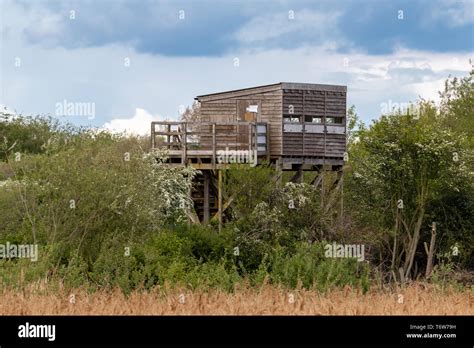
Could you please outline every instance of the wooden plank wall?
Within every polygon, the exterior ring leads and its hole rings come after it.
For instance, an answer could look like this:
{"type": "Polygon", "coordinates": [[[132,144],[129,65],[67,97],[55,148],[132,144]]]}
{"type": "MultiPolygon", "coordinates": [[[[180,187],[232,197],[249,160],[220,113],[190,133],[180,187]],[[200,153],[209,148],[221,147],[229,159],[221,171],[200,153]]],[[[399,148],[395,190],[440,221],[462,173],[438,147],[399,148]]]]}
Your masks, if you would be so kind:
{"type": "MultiPolygon", "coordinates": [[[[324,123],[324,116],[329,117],[343,117],[343,122],[340,127],[345,127],[346,107],[346,93],[337,91],[299,90],[285,90],[283,93],[283,114],[286,115],[300,116],[303,123],[306,116],[313,116],[322,117],[324,123]]],[[[284,132],[282,149],[283,155],[292,156],[331,157],[342,157],[346,149],[346,135],[342,134],[299,132],[284,132]]]]}
{"type": "MultiPolygon", "coordinates": [[[[219,125],[215,125],[215,150],[248,150],[249,138],[249,125],[219,125]]],[[[205,150],[213,150],[213,144],[212,125],[201,125],[199,131],[199,139],[200,149],[205,150]]]]}
{"type": "MultiPolygon", "coordinates": [[[[259,101],[261,106],[259,113],[259,122],[268,122],[269,132],[269,141],[271,157],[276,158],[283,156],[337,157],[341,158],[346,150],[346,134],[336,134],[329,132],[325,134],[308,131],[304,132],[283,132],[283,115],[290,115],[290,105],[294,106],[292,115],[301,117],[303,123],[305,116],[328,117],[341,117],[343,122],[340,126],[345,127],[346,107],[346,91],[311,89],[288,89],[282,90],[280,86],[274,85],[272,86],[264,86],[251,89],[198,97],[201,104],[201,116],[203,121],[210,122],[228,122],[237,120],[238,100],[259,101]]],[[[334,129],[335,124],[326,124],[334,129]]]]}
{"type": "Polygon", "coordinates": [[[346,92],[335,92],[327,91],[326,94],[326,116],[340,117],[344,117],[344,123],[345,125],[346,109],[346,92]]]}
{"type": "Polygon", "coordinates": [[[257,88],[253,91],[227,93],[217,97],[203,98],[200,100],[201,104],[201,117],[204,122],[215,122],[237,121],[237,100],[261,101],[261,110],[259,110],[259,122],[267,122],[269,135],[270,155],[276,158],[281,155],[282,143],[282,90],[275,87],[271,88],[266,88],[261,90],[257,88]]]}

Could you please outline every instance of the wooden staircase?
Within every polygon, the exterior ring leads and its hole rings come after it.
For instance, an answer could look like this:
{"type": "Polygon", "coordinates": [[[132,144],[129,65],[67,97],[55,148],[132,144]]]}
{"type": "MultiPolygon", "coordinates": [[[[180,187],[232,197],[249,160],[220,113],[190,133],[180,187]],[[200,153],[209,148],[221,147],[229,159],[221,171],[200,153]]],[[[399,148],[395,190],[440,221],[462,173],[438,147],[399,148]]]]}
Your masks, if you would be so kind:
{"type": "Polygon", "coordinates": [[[200,222],[203,223],[209,222],[218,212],[218,194],[215,176],[213,171],[209,170],[203,170],[195,176],[191,194],[194,204],[194,208],[200,222]],[[206,206],[210,207],[206,213],[206,206]]]}

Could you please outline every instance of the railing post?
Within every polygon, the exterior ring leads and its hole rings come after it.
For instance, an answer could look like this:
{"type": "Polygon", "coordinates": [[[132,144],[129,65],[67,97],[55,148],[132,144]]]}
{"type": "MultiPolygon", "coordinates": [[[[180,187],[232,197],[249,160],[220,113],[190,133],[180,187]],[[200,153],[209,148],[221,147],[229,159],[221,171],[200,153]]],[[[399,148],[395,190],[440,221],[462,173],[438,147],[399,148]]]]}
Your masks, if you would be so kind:
{"type": "Polygon", "coordinates": [[[270,163],[270,152],[271,150],[269,136],[268,138],[269,130],[269,125],[267,122],[265,125],[265,143],[266,155],[268,163],[270,163]]]}
{"type": "Polygon", "coordinates": [[[182,149],[182,164],[186,165],[186,160],[187,152],[186,154],[187,148],[187,131],[186,122],[183,122],[182,125],[182,139],[181,143],[182,149]]]}
{"type": "Polygon", "coordinates": [[[250,123],[248,124],[249,130],[249,137],[248,144],[249,156],[253,155],[252,154],[252,139],[253,139],[252,135],[253,127],[252,129],[252,124],[250,123]]]}
{"type": "Polygon", "coordinates": [[[253,134],[254,140],[254,144],[256,157],[255,160],[257,166],[258,162],[258,130],[257,123],[251,124],[254,131],[253,134]]]}
{"type": "Polygon", "coordinates": [[[213,167],[215,170],[216,166],[216,140],[215,123],[213,123],[212,126],[212,161],[213,167]]]}
{"type": "Polygon", "coordinates": [[[194,139],[194,134],[198,134],[194,129],[194,124],[191,123],[188,131],[188,122],[151,122],[151,137],[150,142],[151,148],[162,147],[172,151],[171,155],[183,165],[188,164],[188,133],[192,139],[190,140],[191,150],[197,145],[198,149],[192,153],[190,159],[194,156],[207,159],[206,166],[209,167],[209,160],[212,161],[211,169],[218,169],[219,159],[218,151],[224,147],[230,147],[230,149],[239,151],[248,149],[252,154],[259,149],[259,136],[263,137],[262,146],[265,143],[267,159],[269,157],[268,126],[265,122],[260,132],[258,122],[205,122],[199,123],[200,127],[206,127],[203,132],[207,140],[204,144],[194,139]],[[236,144],[240,144],[237,148],[229,143],[228,138],[231,134],[237,136],[236,144]],[[163,137],[166,142],[157,142],[156,136],[163,137]],[[221,125],[225,127],[222,129],[216,127],[221,125]],[[233,132],[227,129],[233,126],[233,132]],[[212,137],[212,144],[208,141],[212,137]],[[247,145],[245,142],[245,137],[247,137],[247,145]],[[178,127],[178,129],[173,129],[173,127],[178,127]],[[247,125],[248,130],[244,129],[247,125]],[[155,130],[158,125],[159,129],[155,130]],[[181,156],[181,161],[178,160],[181,156]]]}
{"type": "Polygon", "coordinates": [[[153,122],[151,122],[151,149],[154,149],[155,145],[155,123],[153,122]]]}

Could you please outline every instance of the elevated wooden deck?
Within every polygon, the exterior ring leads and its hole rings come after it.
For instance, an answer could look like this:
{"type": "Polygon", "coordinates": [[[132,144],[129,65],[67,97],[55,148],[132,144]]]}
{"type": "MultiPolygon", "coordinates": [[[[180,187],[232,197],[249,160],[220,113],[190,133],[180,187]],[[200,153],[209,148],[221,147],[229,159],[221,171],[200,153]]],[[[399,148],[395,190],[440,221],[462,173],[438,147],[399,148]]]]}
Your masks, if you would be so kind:
{"type": "Polygon", "coordinates": [[[267,124],[263,122],[178,122],[160,121],[151,123],[151,145],[154,149],[158,148],[167,150],[170,165],[191,165],[199,169],[220,169],[232,163],[249,163],[255,158],[255,165],[264,160],[269,158],[269,153],[267,137],[267,124]]]}
{"type": "Polygon", "coordinates": [[[283,170],[303,170],[308,171],[319,170],[323,166],[329,166],[336,170],[344,164],[341,148],[345,142],[345,137],[343,133],[337,151],[332,148],[337,146],[330,140],[326,141],[326,136],[322,134],[311,134],[308,130],[298,133],[283,133],[284,142],[290,141],[292,148],[301,147],[301,151],[285,152],[277,157],[270,156],[271,150],[269,146],[271,141],[267,122],[189,122],[157,121],[151,123],[151,145],[153,149],[165,149],[168,156],[168,164],[172,166],[191,165],[197,169],[225,169],[232,163],[249,163],[241,158],[251,156],[256,158],[255,166],[265,160],[277,166],[283,170]],[[322,142],[321,149],[315,149],[305,146],[305,141],[312,136],[322,136],[322,142]],[[289,135],[294,135],[291,141],[289,135]],[[227,157],[222,160],[223,155],[227,157]]]}

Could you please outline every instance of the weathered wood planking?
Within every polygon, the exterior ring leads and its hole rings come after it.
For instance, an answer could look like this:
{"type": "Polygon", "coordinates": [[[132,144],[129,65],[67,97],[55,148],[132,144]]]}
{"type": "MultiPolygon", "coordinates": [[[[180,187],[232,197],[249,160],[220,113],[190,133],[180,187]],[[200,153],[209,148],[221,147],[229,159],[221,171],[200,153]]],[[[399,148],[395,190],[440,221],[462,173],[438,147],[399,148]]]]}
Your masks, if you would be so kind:
{"type": "MultiPolygon", "coordinates": [[[[211,122],[215,121],[228,122],[232,122],[237,121],[238,100],[244,100],[257,103],[261,106],[257,116],[257,122],[266,122],[268,125],[268,133],[270,156],[278,158],[281,154],[282,143],[281,142],[281,134],[282,126],[281,122],[282,108],[282,90],[277,86],[256,87],[251,90],[247,90],[217,94],[197,98],[201,104],[201,116],[204,121],[211,122]]],[[[243,140],[248,139],[244,130],[240,139],[243,140]]]]}
{"type": "Polygon", "coordinates": [[[316,87],[312,90],[307,86],[303,89],[292,89],[288,88],[283,90],[283,117],[299,118],[301,126],[301,132],[283,132],[283,137],[282,156],[296,156],[301,155],[307,157],[337,157],[342,158],[346,149],[346,140],[345,129],[341,128],[337,128],[337,132],[343,134],[335,134],[333,129],[328,130],[324,125],[336,125],[341,127],[345,127],[346,121],[346,92],[344,88],[328,89],[323,89],[316,87]],[[319,117],[321,126],[312,126],[319,123],[305,123],[308,116],[311,117],[319,117]],[[331,123],[328,121],[337,121],[339,123],[331,123]]]}
{"type": "MultiPolygon", "coordinates": [[[[201,116],[203,121],[210,122],[234,122],[240,119],[239,101],[247,101],[245,105],[258,104],[259,108],[257,121],[268,123],[268,139],[271,158],[278,158],[282,156],[293,156],[342,158],[346,148],[346,139],[345,130],[337,127],[337,133],[332,130],[328,131],[325,125],[336,125],[344,128],[346,124],[346,98],[347,88],[343,86],[299,83],[283,83],[261,86],[226,92],[203,95],[196,98],[201,104],[201,116]],[[301,126],[290,132],[284,132],[284,117],[299,118],[301,126]],[[305,120],[307,118],[317,117],[321,120],[321,128],[315,128],[315,123],[308,123],[307,132],[305,120]]],[[[237,140],[249,140],[244,136],[239,136],[237,140]]],[[[215,132],[231,132],[222,128],[215,132]]],[[[212,141],[211,138],[203,140],[205,144],[212,141]]]]}

